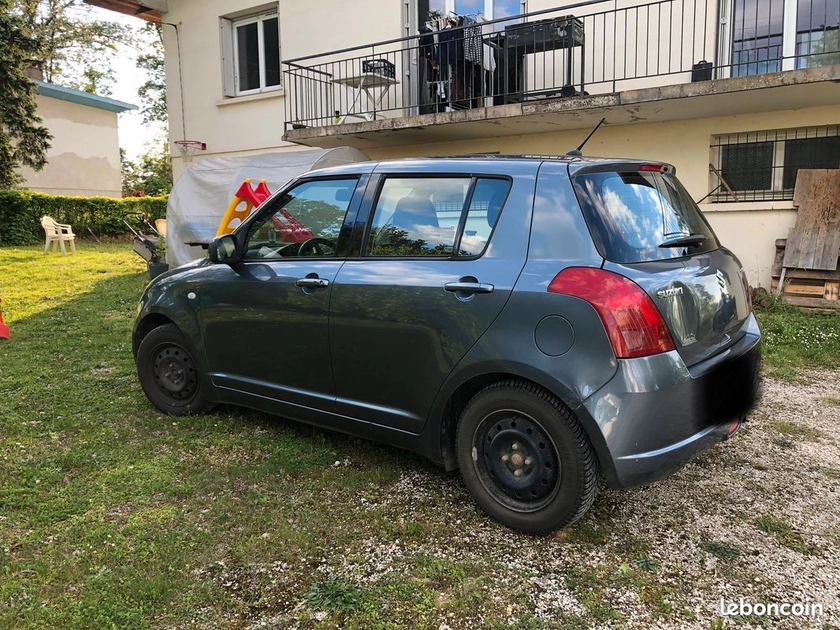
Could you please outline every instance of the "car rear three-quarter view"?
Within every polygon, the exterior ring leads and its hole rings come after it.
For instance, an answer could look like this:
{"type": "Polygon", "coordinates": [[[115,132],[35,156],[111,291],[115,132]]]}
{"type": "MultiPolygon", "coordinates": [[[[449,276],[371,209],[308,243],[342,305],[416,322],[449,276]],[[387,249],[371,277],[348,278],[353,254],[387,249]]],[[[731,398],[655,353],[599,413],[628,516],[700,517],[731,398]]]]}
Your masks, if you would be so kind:
{"type": "Polygon", "coordinates": [[[528,260],[505,311],[484,339],[490,348],[504,347],[522,378],[489,387],[482,397],[467,406],[459,428],[459,463],[468,486],[484,509],[513,528],[537,533],[568,525],[581,516],[594,499],[597,470],[616,488],[650,483],[676,471],[694,455],[735,432],[756,399],[761,335],[752,311],[747,281],[737,258],[722,246],[668,165],[600,160],[576,160],[568,163],[545,161],[538,176],[528,260]],[[508,343],[504,339],[519,330],[521,337],[508,343]]]}
{"type": "Polygon", "coordinates": [[[751,307],[748,284],[738,259],[722,245],[667,164],[568,156],[559,158],[481,157],[388,161],[313,171],[289,183],[230,234],[212,241],[208,259],[173,271],[152,282],[143,296],[133,341],[141,384],[152,403],[169,414],[198,413],[207,401],[243,405],[409,449],[461,474],[476,502],[495,519],[522,532],[545,533],[577,521],[594,501],[599,475],[616,488],[649,483],[675,472],[696,454],[735,433],[757,397],[761,335],[751,307]],[[277,216],[292,217],[308,237],[291,242],[275,228],[277,216]]]}

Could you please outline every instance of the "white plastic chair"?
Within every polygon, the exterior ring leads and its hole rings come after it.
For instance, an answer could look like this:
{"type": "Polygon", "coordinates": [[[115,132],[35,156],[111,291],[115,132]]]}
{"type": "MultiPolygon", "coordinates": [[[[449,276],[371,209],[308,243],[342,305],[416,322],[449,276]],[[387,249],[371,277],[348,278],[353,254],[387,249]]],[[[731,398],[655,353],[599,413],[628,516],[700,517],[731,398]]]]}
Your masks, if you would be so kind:
{"type": "Polygon", "coordinates": [[[72,253],[76,253],[75,244],[75,236],[70,225],[57,223],[51,216],[42,216],[41,223],[46,235],[46,240],[44,252],[46,254],[53,243],[57,243],[62,253],[66,255],[65,242],[69,242],[72,253]]]}

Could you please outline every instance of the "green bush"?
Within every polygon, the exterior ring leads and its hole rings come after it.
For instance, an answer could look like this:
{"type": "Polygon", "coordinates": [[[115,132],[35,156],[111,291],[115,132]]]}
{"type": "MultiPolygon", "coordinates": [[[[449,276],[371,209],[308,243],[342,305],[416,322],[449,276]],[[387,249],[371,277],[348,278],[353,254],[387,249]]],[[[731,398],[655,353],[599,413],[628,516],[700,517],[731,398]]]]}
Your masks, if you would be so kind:
{"type": "Polygon", "coordinates": [[[23,190],[1,190],[0,195],[0,246],[27,245],[43,241],[44,235],[40,223],[41,216],[48,215],[60,223],[70,224],[78,238],[92,235],[116,237],[130,233],[122,219],[124,214],[130,212],[141,212],[152,220],[166,217],[167,197],[133,197],[121,198],[57,196],[23,190]]]}

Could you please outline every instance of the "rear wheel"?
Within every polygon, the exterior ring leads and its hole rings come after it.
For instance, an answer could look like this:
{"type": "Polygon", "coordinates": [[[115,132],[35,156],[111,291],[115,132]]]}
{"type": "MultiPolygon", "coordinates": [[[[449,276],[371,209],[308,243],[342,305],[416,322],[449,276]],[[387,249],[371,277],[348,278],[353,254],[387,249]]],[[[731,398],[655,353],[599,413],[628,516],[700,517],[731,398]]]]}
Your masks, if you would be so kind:
{"type": "Polygon", "coordinates": [[[150,401],[160,410],[171,415],[187,415],[200,413],[204,409],[206,400],[202,379],[187,339],[175,324],[166,324],[153,329],[142,341],[138,349],[136,362],[139,379],[143,390],[150,401]]]}
{"type": "Polygon", "coordinates": [[[459,422],[456,446],[459,464],[464,481],[477,503],[492,517],[511,528],[531,534],[543,534],[571,524],[580,518],[594,501],[597,483],[596,464],[592,448],[582,428],[566,406],[554,396],[532,384],[509,381],[489,386],[474,396],[465,409],[459,422]]]}

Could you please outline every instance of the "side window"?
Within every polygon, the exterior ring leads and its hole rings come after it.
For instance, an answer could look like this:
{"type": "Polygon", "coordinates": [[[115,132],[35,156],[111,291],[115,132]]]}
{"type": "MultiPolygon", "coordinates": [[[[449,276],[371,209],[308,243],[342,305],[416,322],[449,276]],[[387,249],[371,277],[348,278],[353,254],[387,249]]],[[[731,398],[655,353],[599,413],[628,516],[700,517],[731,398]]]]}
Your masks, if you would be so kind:
{"type": "Polygon", "coordinates": [[[397,178],[387,178],[382,186],[375,210],[366,254],[370,256],[451,256],[454,250],[455,237],[471,181],[470,177],[438,178],[397,178]]]}
{"type": "Polygon", "coordinates": [[[395,177],[385,180],[376,203],[368,244],[365,251],[366,256],[428,256],[451,257],[455,252],[455,245],[460,241],[458,256],[473,256],[481,254],[485,247],[507,194],[510,182],[500,179],[478,179],[463,176],[459,177],[411,178],[395,177]],[[466,220],[462,221],[467,199],[470,199],[466,220]],[[459,240],[458,231],[463,222],[464,228],[459,240]]]}
{"type": "Polygon", "coordinates": [[[249,227],[244,259],[275,259],[306,256],[335,257],[337,252],[337,240],[357,182],[356,178],[312,181],[301,184],[271,203],[249,227]]]}
{"type": "Polygon", "coordinates": [[[492,231],[496,224],[510,187],[510,181],[503,179],[478,179],[471,200],[465,223],[464,232],[461,238],[459,249],[459,256],[478,256],[484,251],[492,231]]]}

